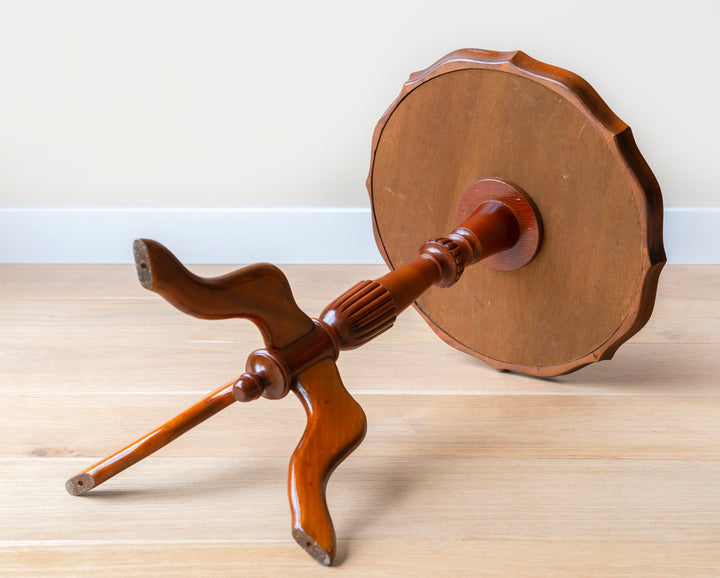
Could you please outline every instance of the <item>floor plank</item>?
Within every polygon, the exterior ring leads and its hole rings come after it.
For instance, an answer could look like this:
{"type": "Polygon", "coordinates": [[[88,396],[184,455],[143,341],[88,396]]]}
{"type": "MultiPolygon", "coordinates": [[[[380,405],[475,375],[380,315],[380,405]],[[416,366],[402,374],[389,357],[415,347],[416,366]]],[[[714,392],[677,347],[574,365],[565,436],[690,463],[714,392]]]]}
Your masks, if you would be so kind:
{"type": "MultiPolygon", "coordinates": [[[[663,578],[674,576],[716,577],[720,556],[714,544],[703,542],[674,544],[670,553],[667,545],[643,542],[533,541],[493,541],[467,540],[459,542],[437,538],[428,540],[366,540],[340,541],[340,566],[332,570],[333,576],[354,577],[428,577],[447,576],[450,568],[454,576],[511,576],[533,578],[540,576],[628,577],[663,578]]],[[[79,572],[109,576],[145,577],[149,575],[176,576],[246,576],[271,577],[291,575],[298,578],[328,576],[328,570],[309,563],[295,544],[229,540],[213,542],[111,543],[74,544],[30,545],[0,551],[0,565],[12,576],[76,576],[79,572]]]]}
{"type": "MultiPolygon", "coordinates": [[[[370,423],[366,440],[332,477],[327,493],[340,544],[338,567],[329,571],[342,576],[720,576],[720,291],[720,266],[670,266],[662,273],[655,314],[646,328],[618,351],[614,359],[556,379],[535,379],[495,370],[443,344],[413,310],[403,315],[392,330],[360,350],[344,353],[338,363],[346,385],[364,407],[370,423]]],[[[81,499],[64,492],[64,479],[147,432],[242,371],[246,355],[261,344],[257,330],[247,321],[208,322],[185,317],[139,286],[132,266],[60,266],[0,265],[0,484],[0,576],[76,576],[84,572],[113,576],[316,576],[328,574],[295,545],[290,535],[286,485],[287,463],[305,423],[304,412],[295,398],[234,405],[81,499]]],[[[284,266],[299,303],[312,315],[358,280],[384,274],[383,266],[284,266]]],[[[192,268],[204,275],[222,274],[233,267],[205,266],[192,268]]]]}
{"type": "MultiPolygon", "coordinates": [[[[368,457],[361,450],[338,469],[329,484],[328,499],[338,535],[347,540],[428,540],[438,537],[445,540],[620,540],[675,543],[720,541],[720,485],[720,463],[716,460],[552,459],[368,457]]],[[[2,487],[12,488],[13,499],[4,506],[3,516],[22,523],[4,524],[0,531],[0,541],[87,539],[157,541],[244,539],[267,541],[290,540],[286,480],[286,458],[155,458],[142,462],[83,497],[68,496],[59,480],[85,462],[78,459],[2,459],[2,487]]]]}
{"type": "MultiPolygon", "coordinates": [[[[368,433],[361,447],[365,456],[379,457],[538,458],[590,458],[692,460],[720,460],[720,396],[557,396],[553,395],[485,396],[360,394],[356,396],[368,416],[368,433]]],[[[0,425],[4,457],[82,457],[90,461],[111,454],[151,431],[198,400],[194,395],[152,395],[136,396],[111,394],[99,396],[12,396],[3,406],[5,417],[0,425]]],[[[305,412],[293,395],[279,401],[261,400],[252,404],[235,404],[160,451],[163,456],[289,457],[305,428],[305,412]]]]}

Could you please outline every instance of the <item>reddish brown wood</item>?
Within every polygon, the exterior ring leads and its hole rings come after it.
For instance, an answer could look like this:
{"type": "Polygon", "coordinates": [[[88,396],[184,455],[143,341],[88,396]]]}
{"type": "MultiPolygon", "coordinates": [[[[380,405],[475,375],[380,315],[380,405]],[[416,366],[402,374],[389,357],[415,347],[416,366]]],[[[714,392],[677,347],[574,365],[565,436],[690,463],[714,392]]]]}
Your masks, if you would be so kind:
{"type": "Polygon", "coordinates": [[[307,427],[290,461],[288,480],[288,491],[292,514],[292,534],[299,545],[321,564],[328,565],[334,560],[336,549],[335,533],[326,502],[326,485],[332,472],[363,440],[366,430],[366,417],[361,407],[345,389],[334,362],[326,358],[297,376],[293,389],[307,412],[307,427]]]}
{"type": "Polygon", "coordinates": [[[235,380],[214,391],[176,417],[124,448],[69,479],[66,483],[66,490],[73,495],[82,495],[101,484],[122,471],[160,449],[178,437],[234,402],[233,389],[235,380]]]}
{"type": "Polygon", "coordinates": [[[336,553],[335,534],[326,499],[326,487],[333,470],[361,443],[367,427],[364,412],[343,386],[335,363],[340,351],[361,346],[391,327],[399,313],[414,303],[436,332],[452,345],[499,366],[538,375],[556,375],[608,356],[650,316],[658,274],[663,262],[660,193],[627,128],[579,77],[516,53],[459,50],[413,77],[376,129],[369,186],[376,239],[392,271],[376,280],[359,282],[325,308],[318,319],[311,319],[297,307],[284,274],[271,264],[256,264],[213,279],[193,275],[161,244],[148,240],[135,241],[134,250],[140,283],[189,315],[211,319],[242,317],[258,325],[266,346],[249,355],[244,373],[153,432],[67,481],[70,494],[82,495],[237,400],[277,399],[294,390],[308,415],[306,429],[290,461],[288,484],[294,539],[320,564],[331,565],[336,553]],[[547,303],[548,324],[565,312],[554,309],[568,295],[578,295],[578,286],[599,299],[608,287],[623,292],[608,314],[600,307],[583,322],[590,329],[609,322],[613,332],[588,351],[571,343],[581,327],[561,318],[560,332],[537,346],[526,335],[539,339],[547,327],[524,314],[523,306],[547,303]],[[527,128],[553,108],[560,138],[543,135],[541,155],[565,157],[596,153],[568,163],[566,175],[528,162],[527,128]],[[571,260],[576,244],[596,249],[589,232],[615,243],[617,271],[592,264],[588,248],[571,260]],[[445,330],[446,320],[458,321],[463,339],[479,330],[498,339],[504,358],[482,353],[474,341],[469,344],[445,330]],[[592,198],[585,207],[573,198],[585,189],[567,185],[576,170],[581,173],[580,185],[599,182],[609,187],[608,198],[592,198]],[[495,325],[479,322],[471,308],[492,311],[496,301],[505,302],[495,325]],[[538,190],[526,192],[513,180],[517,173],[528,177],[538,190]],[[568,142],[568,135],[580,138],[590,123],[580,154],[568,142]],[[442,306],[436,305],[437,288],[447,288],[442,306]],[[494,137],[487,130],[500,127],[499,117],[509,125],[494,137]],[[608,285],[597,288],[599,275],[613,275],[608,285]],[[594,220],[580,220],[581,210],[597,213],[594,220]],[[519,118],[513,118],[505,107],[514,101],[519,118]],[[618,301],[623,308],[616,327],[613,323],[618,301]],[[514,133],[516,151],[504,139],[514,133]],[[552,223],[545,241],[542,222],[552,223]],[[521,151],[519,159],[497,156],[521,151]],[[477,261],[489,265],[465,270],[477,261]],[[482,108],[484,97],[491,105],[489,111],[482,108]],[[454,227],[445,237],[432,237],[454,227]],[[496,171],[488,170],[488,154],[496,171]],[[614,226],[615,238],[606,234],[614,226]],[[487,292],[467,291],[468,286],[487,292]]]}
{"type": "MultiPolygon", "coordinates": [[[[529,196],[518,186],[499,179],[482,179],[473,183],[463,191],[456,208],[456,221],[459,226],[474,213],[479,217],[482,212],[477,210],[485,203],[490,210],[499,203],[513,213],[515,223],[519,228],[516,242],[506,249],[499,249],[495,247],[483,247],[474,262],[482,259],[483,265],[501,271],[510,271],[522,268],[533,259],[540,247],[542,236],[542,224],[539,212],[529,196]]],[[[498,227],[493,227],[501,242],[513,233],[504,232],[498,227]]],[[[476,228],[480,225],[472,223],[469,229],[476,228]]]]}
{"type": "Polygon", "coordinates": [[[252,381],[259,383],[263,397],[270,399],[279,399],[285,396],[291,389],[293,379],[305,370],[327,357],[337,359],[339,347],[333,331],[325,324],[317,320],[311,320],[315,323],[313,329],[284,348],[274,349],[259,349],[250,354],[246,363],[247,378],[244,383],[237,383],[236,398],[240,401],[249,401],[247,391],[254,391],[257,386],[252,381]]]}
{"type": "Polygon", "coordinates": [[[314,329],[310,318],[297,307],[287,280],[278,267],[265,263],[255,264],[216,278],[205,278],[192,274],[167,248],[155,241],[140,238],[134,242],[133,247],[138,275],[142,286],[157,293],[178,309],[192,316],[208,319],[247,318],[257,325],[267,347],[283,347],[314,329]]]}
{"type": "Polygon", "coordinates": [[[266,385],[260,375],[256,374],[246,374],[241,375],[239,379],[233,384],[232,393],[236,400],[242,402],[247,402],[255,400],[262,396],[266,385]]]}
{"type": "Polygon", "coordinates": [[[510,247],[519,239],[517,218],[506,205],[491,201],[482,204],[448,236],[425,243],[415,261],[376,280],[360,282],[332,302],[322,313],[319,320],[311,320],[297,307],[286,279],[279,269],[265,264],[247,267],[221,277],[210,279],[197,276],[185,268],[168,249],[155,241],[141,240],[134,244],[138,275],[143,285],[186,313],[205,318],[241,317],[250,319],[262,329],[268,347],[254,351],[247,359],[246,373],[139,440],[68,480],[66,488],[73,495],[83,494],[154,452],[234,401],[251,401],[261,396],[271,399],[283,398],[291,389],[298,395],[307,413],[307,428],[290,462],[289,489],[295,538],[320,564],[330,564],[336,555],[334,531],[326,503],[325,488],[332,471],[362,441],[367,421],[361,408],[344,388],[334,362],[340,351],[358,347],[391,327],[397,315],[433,285],[449,286],[458,280],[466,264],[510,247]]]}
{"type": "Polygon", "coordinates": [[[616,349],[648,321],[653,306],[658,277],[665,260],[662,238],[662,201],[658,184],[636,147],[630,130],[583,79],[572,73],[534,60],[521,52],[500,53],[480,50],[457,50],[423,71],[413,74],[377,126],[373,139],[371,167],[368,182],[377,244],[388,265],[395,270],[414,260],[417,244],[455,224],[455,211],[465,190],[478,180],[500,179],[522,188],[531,196],[543,219],[543,245],[528,265],[504,274],[489,267],[474,267],[447,292],[432,288],[418,298],[415,306],[437,334],[452,346],[482,359],[494,367],[541,376],[559,375],[612,356],[616,349]]]}
{"type": "Polygon", "coordinates": [[[333,334],[338,344],[339,349],[345,350],[357,348],[391,327],[395,320],[398,313],[398,308],[395,300],[389,290],[379,282],[366,280],[360,282],[341,295],[327,306],[320,315],[320,319],[333,334]]]}

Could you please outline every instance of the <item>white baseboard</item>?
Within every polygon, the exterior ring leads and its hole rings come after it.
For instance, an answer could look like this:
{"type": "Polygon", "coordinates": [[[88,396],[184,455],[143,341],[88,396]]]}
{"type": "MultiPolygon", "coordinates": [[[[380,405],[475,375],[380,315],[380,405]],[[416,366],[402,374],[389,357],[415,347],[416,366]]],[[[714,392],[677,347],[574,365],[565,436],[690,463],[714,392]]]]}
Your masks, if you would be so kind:
{"type": "Polygon", "coordinates": [[[151,238],[162,242],[185,263],[241,264],[261,261],[281,264],[300,263],[320,264],[333,263],[361,264],[382,262],[374,242],[369,209],[359,208],[236,209],[0,209],[0,263],[133,263],[132,242],[135,238],[151,238]]]}
{"type": "Polygon", "coordinates": [[[665,209],[664,236],[664,242],[669,264],[720,264],[720,208],[671,208],[665,209]]]}
{"type": "MultiPolygon", "coordinates": [[[[131,241],[137,237],[153,238],[167,245],[185,263],[239,264],[260,261],[288,264],[293,263],[326,264],[334,263],[361,264],[382,262],[373,239],[369,208],[194,209],[45,209],[0,208],[0,263],[132,263],[131,241]]],[[[671,208],[665,210],[665,245],[669,262],[676,264],[720,264],[720,208],[671,208]]]]}

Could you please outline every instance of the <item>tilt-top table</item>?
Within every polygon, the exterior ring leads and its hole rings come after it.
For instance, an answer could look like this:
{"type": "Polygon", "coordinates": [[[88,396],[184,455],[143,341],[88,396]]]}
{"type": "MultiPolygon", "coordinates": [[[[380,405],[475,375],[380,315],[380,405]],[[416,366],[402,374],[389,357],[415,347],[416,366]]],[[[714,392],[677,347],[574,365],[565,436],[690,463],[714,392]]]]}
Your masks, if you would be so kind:
{"type": "Polygon", "coordinates": [[[355,349],[390,328],[399,313],[412,304],[445,342],[498,368],[544,377],[563,374],[612,356],[617,348],[646,324],[652,312],[659,273],[665,261],[662,239],[662,198],[656,181],[635,145],[630,129],[618,119],[590,86],[575,74],[537,61],[520,52],[458,50],[411,77],[375,129],[368,183],[376,242],[391,271],[377,280],[361,281],[328,305],[317,319],[310,319],[296,304],[284,274],[271,264],[255,264],[214,279],[191,274],[164,246],[152,240],[135,240],[134,251],[140,283],[185,313],[207,319],[246,318],[257,324],[266,346],[250,354],[243,373],[158,429],[67,481],[68,492],[83,495],[235,401],[282,398],[292,389],[307,411],[307,427],[290,461],[288,485],[294,539],[318,562],[329,566],[336,555],[335,535],[324,493],[331,471],[361,443],[366,431],[365,413],[342,384],[335,362],[341,350],[355,349]]]}

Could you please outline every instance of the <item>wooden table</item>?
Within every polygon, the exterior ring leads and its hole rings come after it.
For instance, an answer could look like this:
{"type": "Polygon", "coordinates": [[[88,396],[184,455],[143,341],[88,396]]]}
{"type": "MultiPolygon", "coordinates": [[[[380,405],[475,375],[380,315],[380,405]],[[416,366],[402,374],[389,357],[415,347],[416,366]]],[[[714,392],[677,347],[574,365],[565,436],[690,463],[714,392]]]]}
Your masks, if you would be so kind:
{"type": "MultiPolygon", "coordinates": [[[[615,358],[564,377],[545,380],[498,372],[442,343],[412,310],[402,315],[392,331],[338,360],[344,382],[368,414],[367,440],[334,474],[327,492],[339,539],[338,568],[322,569],[292,541],[286,492],[287,461],[304,427],[305,414],[295,397],[233,406],[88,495],[77,499],[65,493],[64,479],[178,413],[207,392],[242,372],[245,356],[261,344],[256,328],[244,320],[202,321],[185,316],[139,286],[132,266],[56,266],[0,265],[0,476],[4,491],[0,500],[0,575],[365,576],[627,576],[720,576],[720,267],[669,266],[663,274],[655,313],[649,325],[617,353],[615,358]]],[[[383,266],[285,266],[299,305],[312,316],[355,281],[384,274],[383,266]]],[[[229,267],[194,267],[204,276],[227,271],[229,267]]]]}

